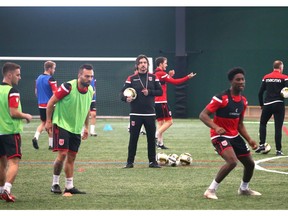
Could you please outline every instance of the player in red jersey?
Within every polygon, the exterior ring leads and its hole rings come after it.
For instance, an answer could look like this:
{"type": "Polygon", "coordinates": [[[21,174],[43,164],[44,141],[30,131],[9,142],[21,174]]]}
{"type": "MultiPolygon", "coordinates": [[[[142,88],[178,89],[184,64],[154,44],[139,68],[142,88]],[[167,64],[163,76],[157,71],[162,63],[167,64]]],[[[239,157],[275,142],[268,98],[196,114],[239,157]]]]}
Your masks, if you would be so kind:
{"type": "Polygon", "coordinates": [[[209,104],[202,111],[199,116],[200,120],[207,126],[211,128],[210,132],[212,144],[219,154],[226,162],[220,169],[208,189],[204,192],[204,197],[210,199],[219,199],[216,195],[216,191],[219,185],[224,179],[237,165],[238,160],[243,164],[244,168],[243,176],[238,193],[240,195],[261,195],[259,192],[251,190],[249,187],[249,183],[253,175],[255,164],[250,152],[250,150],[244,140],[245,139],[254,151],[257,147],[257,143],[249,135],[243,123],[244,115],[248,102],[241,92],[244,90],[245,84],[245,71],[241,68],[237,67],[232,69],[228,73],[228,79],[232,86],[227,90],[218,95],[214,96],[209,104]],[[214,114],[213,121],[209,116],[214,114]]]}
{"type": "Polygon", "coordinates": [[[171,111],[168,105],[167,98],[167,83],[172,83],[170,84],[178,85],[183,83],[196,76],[196,73],[190,73],[186,76],[182,78],[177,79],[171,78],[174,76],[175,72],[174,70],[170,70],[169,73],[166,73],[166,69],[168,65],[167,63],[168,61],[166,57],[159,57],[155,59],[156,67],[157,67],[154,72],[157,77],[160,81],[163,92],[164,93],[160,96],[156,96],[155,99],[155,103],[156,119],[158,123],[158,125],[156,133],[157,143],[157,147],[160,149],[169,149],[164,145],[163,140],[163,133],[173,124],[172,115],[171,111]]]}
{"type": "Polygon", "coordinates": [[[284,65],[282,61],[276,60],[273,64],[273,70],[271,73],[267,74],[263,77],[260,89],[258,94],[259,104],[262,110],[260,119],[259,136],[260,140],[259,147],[255,152],[260,153],[265,150],[266,136],[266,130],[267,123],[273,114],[274,119],[275,129],[275,134],[274,138],[276,147],[276,156],[283,156],[282,147],[282,128],[285,116],[285,106],[284,99],[281,95],[280,92],[283,88],[288,86],[288,76],[283,73],[284,65]],[[263,99],[264,92],[266,92],[264,100],[263,99]]]}

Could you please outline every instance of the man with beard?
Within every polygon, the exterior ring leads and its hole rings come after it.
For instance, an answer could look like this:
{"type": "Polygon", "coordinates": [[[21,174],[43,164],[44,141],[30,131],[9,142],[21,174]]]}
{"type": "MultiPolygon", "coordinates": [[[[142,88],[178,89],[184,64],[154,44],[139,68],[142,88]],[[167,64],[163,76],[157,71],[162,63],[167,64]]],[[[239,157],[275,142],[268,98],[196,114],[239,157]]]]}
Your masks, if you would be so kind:
{"type": "Polygon", "coordinates": [[[89,126],[89,112],[93,94],[93,90],[90,84],[94,76],[93,65],[85,64],[80,67],[78,74],[78,79],[75,79],[62,84],[58,89],[56,93],[52,96],[47,105],[47,120],[45,126],[46,130],[49,132],[53,131],[53,152],[58,152],[57,158],[55,159],[54,164],[53,182],[52,183],[51,192],[58,194],[62,193],[59,183],[60,175],[64,165],[65,177],[65,188],[64,193],[68,192],[72,194],[85,194],[86,192],[79,191],[73,184],[74,164],[79,147],[81,143],[81,133],[83,125],[85,124],[82,137],[83,140],[87,139],[89,126]],[[54,105],[56,105],[54,110],[52,123],[51,120],[54,105]]]}
{"type": "Polygon", "coordinates": [[[156,160],[156,151],[155,134],[156,130],[155,117],[156,117],[154,105],[155,105],[154,99],[156,95],[157,96],[162,95],[163,92],[159,81],[156,76],[148,71],[149,65],[148,58],[144,55],[139,55],[136,60],[135,67],[137,67],[137,71],[133,74],[128,77],[121,91],[121,100],[130,103],[130,136],[128,150],[128,154],[127,163],[124,168],[133,168],[134,164],[139,136],[142,125],[144,125],[146,132],[148,147],[148,152],[149,168],[161,168],[158,164],[156,160]],[[137,96],[134,100],[132,96],[125,96],[124,91],[128,88],[133,88],[136,92],[137,96]]]}

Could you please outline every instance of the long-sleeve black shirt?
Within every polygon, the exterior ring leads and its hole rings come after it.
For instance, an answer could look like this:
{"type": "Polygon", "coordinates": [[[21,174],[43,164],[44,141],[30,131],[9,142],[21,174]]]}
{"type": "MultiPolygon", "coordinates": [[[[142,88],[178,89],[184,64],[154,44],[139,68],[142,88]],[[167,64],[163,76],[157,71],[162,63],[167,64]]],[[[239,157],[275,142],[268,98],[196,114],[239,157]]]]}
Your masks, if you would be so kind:
{"type": "Polygon", "coordinates": [[[138,73],[128,76],[128,77],[121,91],[121,99],[122,101],[126,101],[127,96],[126,98],[123,94],[124,90],[129,87],[133,88],[137,91],[137,96],[135,100],[133,100],[130,104],[130,115],[149,116],[154,116],[155,114],[155,96],[160,96],[163,92],[160,83],[158,79],[154,74],[148,72],[144,74],[138,73]],[[145,88],[149,89],[148,90],[148,94],[146,97],[141,91],[145,88]]]}
{"type": "Polygon", "coordinates": [[[280,91],[285,87],[288,87],[288,76],[279,72],[280,71],[275,70],[270,73],[264,76],[262,80],[261,86],[259,90],[258,97],[260,106],[267,105],[278,102],[283,102],[284,98],[280,95],[280,91]],[[264,101],[263,103],[263,95],[266,90],[266,93],[264,101]]]}

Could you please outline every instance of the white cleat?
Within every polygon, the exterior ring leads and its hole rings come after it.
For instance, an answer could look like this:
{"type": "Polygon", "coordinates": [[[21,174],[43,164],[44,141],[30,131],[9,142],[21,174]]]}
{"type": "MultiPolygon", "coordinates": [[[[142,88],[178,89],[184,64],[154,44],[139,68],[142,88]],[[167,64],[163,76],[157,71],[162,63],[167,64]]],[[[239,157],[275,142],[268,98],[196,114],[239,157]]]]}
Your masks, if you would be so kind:
{"type": "Polygon", "coordinates": [[[204,197],[208,199],[215,199],[215,200],[219,198],[216,196],[216,191],[213,189],[207,189],[204,194],[204,197]]]}
{"type": "Polygon", "coordinates": [[[261,196],[262,194],[256,191],[254,191],[249,188],[245,190],[242,190],[240,187],[238,190],[238,194],[241,195],[246,195],[257,196],[261,196]]]}

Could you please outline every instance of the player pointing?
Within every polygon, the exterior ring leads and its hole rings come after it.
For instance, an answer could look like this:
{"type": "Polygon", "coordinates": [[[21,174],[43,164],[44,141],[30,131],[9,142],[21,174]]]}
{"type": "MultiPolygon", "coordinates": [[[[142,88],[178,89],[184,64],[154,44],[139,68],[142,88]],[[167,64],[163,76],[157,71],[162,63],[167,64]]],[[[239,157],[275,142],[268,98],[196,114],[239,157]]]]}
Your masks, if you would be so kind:
{"type": "Polygon", "coordinates": [[[156,96],[155,99],[155,103],[156,119],[158,123],[158,126],[156,134],[157,142],[157,147],[160,149],[169,149],[164,145],[163,140],[163,133],[173,124],[171,111],[168,105],[167,98],[167,83],[172,83],[170,84],[178,85],[183,83],[196,76],[196,73],[191,73],[186,76],[182,78],[177,79],[171,78],[174,76],[175,72],[174,70],[170,70],[168,74],[166,73],[166,69],[168,65],[167,62],[168,61],[166,57],[158,57],[155,61],[157,67],[154,72],[158,79],[159,79],[163,92],[164,93],[160,96],[156,96]]]}

